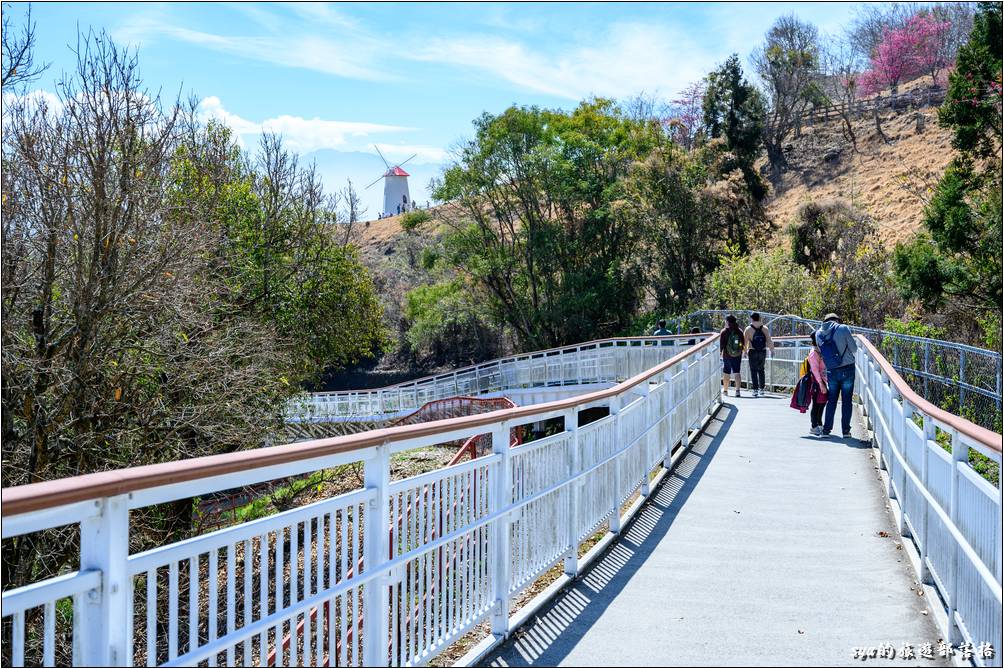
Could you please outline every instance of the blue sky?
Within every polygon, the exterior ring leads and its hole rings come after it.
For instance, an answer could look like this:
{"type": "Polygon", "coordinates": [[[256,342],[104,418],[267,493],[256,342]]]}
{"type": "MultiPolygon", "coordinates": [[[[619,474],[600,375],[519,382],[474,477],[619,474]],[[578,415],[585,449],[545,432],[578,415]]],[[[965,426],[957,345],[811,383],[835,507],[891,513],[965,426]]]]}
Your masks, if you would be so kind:
{"type": "MultiPolygon", "coordinates": [[[[669,97],[736,51],[745,59],[776,17],[790,12],[816,24],[823,33],[837,33],[853,17],[854,5],[837,3],[665,3],[615,3],[487,4],[465,3],[380,4],[120,3],[44,3],[31,6],[37,25],[37,58],[53,65],[33,87],[54,92],[57,76],[73,67],[77,29],[106,29],[117,43],[138,47],[142,77],[149,88],[200,98],[203,113],[229,122],[245,146],[254,147],[262,127],[283,133],[288,145],[309,160],[316,159],[328,190],[340,188],[348,176],[361,187],[380,175],[381,164],[371,146],[378,144],[392,162],[418,154],[405,168],[412,173],[411,187],[414,199],[426,200],[425,183],[444,164],[455,141],[470,134],[471,121],[485,111],[500,112],[512,103],[568,108],[589,94],[625,98],[642,91],[669,97]]],[[[380,184],[364,192],[370,215],[380,210],[380,184]]],[[[10,9],[23,14],[23,3],[10,9]]]]}

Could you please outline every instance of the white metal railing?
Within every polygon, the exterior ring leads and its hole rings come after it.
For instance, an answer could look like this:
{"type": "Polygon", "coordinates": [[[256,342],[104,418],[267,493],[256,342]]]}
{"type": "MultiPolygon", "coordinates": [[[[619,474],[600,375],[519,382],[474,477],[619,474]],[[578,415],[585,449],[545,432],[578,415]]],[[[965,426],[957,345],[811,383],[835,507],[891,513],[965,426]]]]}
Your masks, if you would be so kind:
{"type": "Polygon", "coordinates": [[[383,420],[398,417],[431,401],[459,396],[475,396],[521,389],[610,384],[627,379],[675,355],[684,349],[689,341],[706,335],[686,335],[669,337],[641,337],[598,340],[574,346],[550,349],[507,357],[446,373],[405,382],[378,389],[311,393],[302,395],[289,403],[285,419],[290,423],[383,420]]]}
{"type": "Polygon", "coordinates": [[[1000,667],[1002,586],[1002,494],[1000,480],[1001,436],[948,413],[928,403],[911,390],[892,367],[865,338],[860,336],[856,357],[857,379],[861,404],[880,454],[880,466],[888,472],[887,495],[894,501],[900,530],[915,545],[920,579],[936,589],[947,615],[947,635],[951,643],[992,643],[998,655],[992,660],[976,657],[974,661],[1000,667]],[[972,449],[998,464],[998,483],[996,487],[976,472],[969,462],[972,449]],[[951,451],[946,451],[938,440],[950,440],[951,451]]]}
{"type": "MultiPolygon", "coordinates": [[[[710,337],[616,386],[569,399],[472,416],[373,431],[343,437],[86,476],[7,489],[3,501],[3,539],[69,526],[80,528],[80,571],[2,593],[2,619],[13,645],[12,664],[153,665],[411,665],[424,663],[484,620],[491,620],[493,632],[501,636],[511,631],[510,599],[556,563],[574,575],[579,543],[605,522],[618,533],[622,503],[635,493],[648,494],[650,471],[670,459],[672,448],[721,403],[718,337],[710,337]],[[315,503],[136,554],[129,553],[130,511],[217,491],[350,464],[362,462],[365,487],[315,503]],[[394,453],[486,433],[493,435],[491,455],[392,483],[389,457],[394,453]],[[510,448],[510,429],[521,424],[561,418],[564,429],[553,436],[510,448]],[[579,411],[609,405],[609,416],[579,427],[579,411]],[[70,642],[73,653],[56,654],[70,642]]],[[[654,346],[628,345],[621,356],[636,357],[621,372],[666,356],[654,346]]]]}

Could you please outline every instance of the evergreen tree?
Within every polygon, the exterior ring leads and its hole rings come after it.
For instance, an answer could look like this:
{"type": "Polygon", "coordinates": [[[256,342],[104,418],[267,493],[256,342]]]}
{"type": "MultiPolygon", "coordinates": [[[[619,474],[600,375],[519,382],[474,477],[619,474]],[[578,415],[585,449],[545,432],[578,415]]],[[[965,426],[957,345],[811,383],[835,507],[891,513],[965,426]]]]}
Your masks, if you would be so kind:
{"type": "Polygon", "coordinates": [[[741,170],[749,190],[756,200],[762,201],[767,193],[765,184],[755,169],[754,164],[762,147],[763,134],[764,103],[760,92],[744,78],[738,55],[733,54],[725,63],[708,75],[703,107],[704,121],[709,137],[723,139],[732,157],[721,166],[726,172],[735,169],[741,170]]]}
{"type": "Polygon", "coordinates": [[[1002,294],[1000,241],[1002,236],[1001,139],[1001,4],[984,3],[980,8],[968,43],[960,49],[956,70],[951,75],[946,100],[939,112],[940,123],[953,131],[953,145],[960,153],[948,167],[924,213],[925,231],[909,243],[897,246],[895,253],[896,270],[906,295],[919,298],[930,308],[936,308],[949,301],[981,323],[986,331],[999,329],[1002,294]]]}

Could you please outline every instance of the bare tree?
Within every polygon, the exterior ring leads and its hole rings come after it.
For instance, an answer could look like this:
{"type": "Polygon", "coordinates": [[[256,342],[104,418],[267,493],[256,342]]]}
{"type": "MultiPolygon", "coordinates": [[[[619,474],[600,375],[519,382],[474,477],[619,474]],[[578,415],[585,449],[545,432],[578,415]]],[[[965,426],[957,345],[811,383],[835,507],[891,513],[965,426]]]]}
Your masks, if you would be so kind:
{"type": "Polygon", "coordinates": [[[361,205],[361,199],[351,179],[347,179],[346,185],[338,194],[343,207],[339,211],[337,219],[342,228],[343,233],[342,240],[342,246],[346,246],[352,242],[352,234],[355,224],[359,222],[368,210],[361,205]]]}
{"type": "Polygon", "coordinates": [[[24,22],[20,27],[14,27],[12,7],[5,3],[3,14],[2,25],[2,72],[2,89],[6,90],[31,81],[37,78],[48,68],[49,64],[38,64],[34,62],[35,25],[31,17],[31,7],[29,3],[24,22]]]}
{"type": "MultiPolygon", "coordinates": [[[[199,168],[188,158],[200,152],[186,149],[187,119],[177,103],[163,104],[141,86],[135,57],[111,44],[105,35],[89,34],[79,44],[77,70],[58,85],[59,109],[15,99],[5,110],[3,145],[2,332],[2,474],[4,487],[97,471],[260,446],[263,436],[280,424],[282,401],[291,391],[273,371],[287,358],[271,326],[246,318],[228,299],[229,287],[217,280],[219,236],[203,210],[178,192],[178,175],[199,168]]],[[[7,541],[3,547],[3,587],[55,574],[75,553],[73,542],[54,532],[7,541]]],[[[181,500],[156,522],[161,541],[189,530],[193,505],[181,500]]]]}
{"type": "Polygon", "coordinates": [[[818,84],[820,60],[817,29],[812,25],[801,21],[793,15],[778,18],[766,35],[766,40],[751,56],[751,60],[765,90],[768,104],[764,126],[764,144],[772,171],[776,176],[787,165],[782,146],[796,126],[803,113],[821,98],[818,84]]]}
{"type": "Polygon", "coordinates": [[[847,39],[862,65],[870,59],[876,48],[883,39],[887,31],[904,27],[909,19],[921,9],[921,4],[912,2],[893,2],[889,3],[863,3],[855,8],[855,16],[847,30],[847,39]]]}
{"type": "Polygon", "coordinates": [[[833,38],[826,40],[827,47],[821,51],[822,74],[820,84],[825,95],[836,108],[841,117],[843,133],[856,152],[858,151],[854,126],[856,110],[858,67],[858,59],[855,48],[847,39],[833,38]]]}

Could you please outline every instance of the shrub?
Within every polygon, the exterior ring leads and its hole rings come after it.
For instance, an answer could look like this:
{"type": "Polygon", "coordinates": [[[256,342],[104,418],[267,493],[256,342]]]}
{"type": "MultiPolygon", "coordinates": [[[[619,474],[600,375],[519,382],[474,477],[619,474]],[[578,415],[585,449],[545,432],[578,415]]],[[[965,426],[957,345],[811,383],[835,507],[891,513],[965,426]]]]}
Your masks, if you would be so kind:
{"type": "Polygon", "coordinates": [[[432,219],[431,214],[426,210],[419,209],[406,212],[401,217],[400,224],[403,230],[410,233],[415,231],[432,219]]]}
{"type": "Polygon", "coordinates": [[[783,249],[768,251],[758,251],[746,256],[740,255],[734,246],[721,257],[721,266],[710,274],[705,285],[702,303],[703,308],[712,309],[756,310],[782,314],[793,314],[808,318],[818,317],[828,306],[821,289],[821,282],[807,269],[795,263],[783,249]]]}

